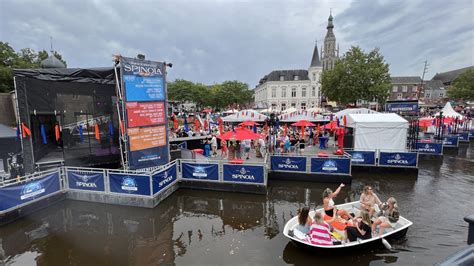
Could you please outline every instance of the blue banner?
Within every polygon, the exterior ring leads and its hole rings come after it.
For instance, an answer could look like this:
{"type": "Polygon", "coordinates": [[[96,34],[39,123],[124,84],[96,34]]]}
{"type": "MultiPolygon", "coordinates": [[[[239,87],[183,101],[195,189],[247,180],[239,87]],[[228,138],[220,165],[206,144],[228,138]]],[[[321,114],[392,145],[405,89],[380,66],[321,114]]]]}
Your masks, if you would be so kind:
{"type": "Polygon", "coordinates": [[[441,143],[433,143],[417,142],[416,145],[416,149],[417,149],[419,153],[430,154],[442,154],[442,150],[443,144],[441,143]]]}
{"type": "Polygon", "coordinates": [[[276,171],[287,171],[302,172],[306,172],[306,157],[296,157],[276,156],[271,156],[271,170],[276,171]]]}
{"type": "Polygon", "coordinates": [[[94,191],[105,191],[104,178],[104,173],[102,172],[87,171],[71,170],[67,170],[67,175],[69,187],[70,189],[74,189],[94,191]]]}
{"type": "Polygon", "coordinates": [[[60,187],[59,172],[47,174],[43,177],[33,180],[18,184],[11,185],[0,188],[0,211],[4,211],[9,209],[23,204],[59,191],[60,191],[60,187]]]}
{"type": "Polygon", "coordinates": [[[417,113],[418,111],[418,102],[408,101],[410,102],[387,102],[385,106],[385,110],[388,112],[397,113],[417,113]]]}
{"type": "Polygon", "coordinates": [[[352,150],[354,151],[345,151],[350,154],[351,154],[351,163],[354,165],[375,165],[376,163],[376,155],[375,151],[358,151],[352,150]]]}
{"type": "Polygon", "coordinates": [[[115,193],[130,194],[139,195],[150,196],[150,177],[145,175],[138,175],[123,173],[109,173],[110,191],[115,193]]]}
{"type": "Polygon", "coordinates": [[[416,167],[417,165],[417,153],[411,152],[380,152],[379,165],[380,166],[404,167],[416,167]]]}
{"type": "Polygon", "coordinates": [[[443,141],[443,145],[446,147],[458,147],[459,143],[459,137],[457,136],[446,136],[448,137],[444,137],[443,141]]]}
{"type": "Polygon", "coordinates": [[[469,142],[469,133],[467,132],[463,132],[465,133],[460,133],[459,136],[459,141],[464,142],[469,142]]]}
{"type": "Polygon", "coordinates": [[[474,130],[471,130],[469,133],[469,138],[474,138],[474,130]]]}
{"type": "Polygon", "coordinates": [[[264,184],[264,166],[238,165],[230,165],[224,164],[224,181],[231,182],[238,182],[258,184],[264,184]]]}
{"type": "Polygon", "coordinates": [[[165,100],[165,76],[164,63],[160,62],[156,62],[131,58],[121,57],[120,61],[121,63],[126,100],[129,101],[161,101],[165,100]]]}
{"type": "Polygon", "coordinates": [[[182,165],[182,178],[187,179],[209,180],[213,180],[218,181],[219,179],[218,168],[218,164],[204,164],[184,163],[184,162],[180,165],[182,165]]]}
{"type": "Polygon", "coordinates": [[[317,157],[319,158],[311,158],[311,172],[315,173],[326,174],[332,174],[349,175],[351,166],[350,168],[351,163],[349,158],[321,158],[317,157]]]}
{"type": "Polygon", "coordinates": [[[169,161],[168,145],[164,146],[158,147],[135,151],[131,151],[129,154],[130,169],[134,170],[135,169],[140,169],[159,166],[167,164],[169,161]]]}
{"type": "Polygon", "coordinates": [[[173,165],[166,169],[155,173],[152,175],[153,189],[153,193],[155,194],[159,192],[165,188],[170,184],[174,183],[177,179],[177,167],[175,162],[173,165]]]}

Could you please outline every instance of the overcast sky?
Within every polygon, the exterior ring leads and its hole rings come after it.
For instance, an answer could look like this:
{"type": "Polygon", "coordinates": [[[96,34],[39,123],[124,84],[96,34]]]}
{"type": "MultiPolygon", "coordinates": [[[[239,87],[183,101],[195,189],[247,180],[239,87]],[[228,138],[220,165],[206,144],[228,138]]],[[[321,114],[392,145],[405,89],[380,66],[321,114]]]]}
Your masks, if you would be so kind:
{"type": "Polygon", "coordinates": [[[367,50],[379,47],[390,67],[391,75],[410,75],[421,76],[425,59],[429,61],[428,79],[438,72],[474,65],[474,0],[468,0],[396,0],[384,1],[314,0],[310,1],[298,0],[256,0],[252,1],[230,0],[147,1],[97,0],[54,1],[50,0],[0,0],[0,40],[6,42],[16,49],[27,47],[37,50],[49,49],[50,36],[53,36],[53,48],[61,53],[70,67],[112,66],[112,54],[120,54],[133,57],[138,53],[144,53],[149,60],[162,60],[174,63],[168,77],[170,81],[179,78],[210,84],[231,80],[238,80],[248,83],[252,89],[263,76],[274,70],[285,69],[308,69],[315,41],[321,44],[324,38],[330,7],[333,11],[336,38],[342,52],[347,51],[351,45],[357,45],[367,50]]]}

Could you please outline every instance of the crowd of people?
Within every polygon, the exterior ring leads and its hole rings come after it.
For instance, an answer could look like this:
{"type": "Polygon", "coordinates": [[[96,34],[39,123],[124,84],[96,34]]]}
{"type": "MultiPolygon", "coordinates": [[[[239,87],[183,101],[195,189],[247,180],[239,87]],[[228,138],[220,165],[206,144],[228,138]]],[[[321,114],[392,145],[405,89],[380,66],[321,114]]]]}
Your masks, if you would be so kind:
{"type": "Polygon", "coordinates": [[[312,244],[319,245],[334,245],[356,241],[359,239],[363,240],[378,236],[382,236],[387,228],[395,228],[400,216],[397,201],[394,197],[389,197],[386,202],[382,203],[371,186],[365,186],[359,200],[360,213],[349,213],[343,209],[338,209],[333,200],[340,192],[344,185],[343,183],[334,191],[328,188],[323,191],[323,211],[316,211],[312,217],[309,216],[310,211],[308,207],[304,207],[299,210],[298,219],[298,224],[292,231],[297,230],[300,236],[304,236],[304,240],[312,244]]]}

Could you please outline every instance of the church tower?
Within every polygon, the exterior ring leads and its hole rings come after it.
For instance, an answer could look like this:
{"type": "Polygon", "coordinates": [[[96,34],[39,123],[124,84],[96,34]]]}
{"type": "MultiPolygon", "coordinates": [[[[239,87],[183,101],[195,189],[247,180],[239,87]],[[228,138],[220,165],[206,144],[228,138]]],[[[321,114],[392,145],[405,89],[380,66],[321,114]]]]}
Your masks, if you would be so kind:
{"type": "Polygon", "coordinates": [[[316,107],[321,107],[321,103],[320,78],[322,73],[323,68],[320,60],[317,43],[316,42],[314,49],[312,58],[309,69],[308,70],[308,77],[310,81],[310,92],[309,90],[310,101],[309,103],[311,108],[316,107]]]}
{"type": "Polygon", "coordinates": [[[333,22],[332,11],[328,19],[327,32],[324,41],[324,45],[322,51],[322,61],[323,71],[328,70],[330,70],[334,68],[335,62],[339,56],[339,48],[336,49],[336,39],[333,30],[334,27],[333,22]]]}

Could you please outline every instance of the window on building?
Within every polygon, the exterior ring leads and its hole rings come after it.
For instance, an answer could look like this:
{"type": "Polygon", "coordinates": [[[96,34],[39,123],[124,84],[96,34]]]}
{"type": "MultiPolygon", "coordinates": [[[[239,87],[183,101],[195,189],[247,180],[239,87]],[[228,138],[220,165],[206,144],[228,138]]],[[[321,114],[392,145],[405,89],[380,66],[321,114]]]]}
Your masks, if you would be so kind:
{"type": "Polygon", "coordinates": [[[444,90],[445,88],[444,87],[440,87],[440,90],[444,90]]]}
{"type": "Polygon", "coordinates": [[[403,86],[402,87],[402,92],[407,92],[408,90],[407,86],[405,85],[403,86]]]}
{"type": "Polygon", "coordinates": [[[286,108],[286,103],[282,103],[281,106],[281,111],[285,110],[286,108]]]}
{"type": "Polygon", "coordinates": [[[280,81],[284,81],[284,76],[282,74],[280,77],[280,81]]]}
{"type": "Polygon", "coordinates": [[[316,81],[316,73],[313,73],[313,81],[316,81]]]}
{"type": "Polygon", "coordinates": [[[415,99],[417,98],[417,93],[412,93],[412,98],[415,99]]]}
{"type": "Polygon", "coordinates": [[[271,105],[271,109],[274,110],[276,109],[277,105],[276,103],[272,103],[271,105]]]}
{"type": "Polygon", "coordinates": [[[431,98],[431,93],[428,92],[425,94],[425,98],[431,98]]]}
{"type": "Polygon", "coordinates": [[[292,98],[295,98],[296,96],[296,88],[292,88],[291,95],[292,98]]]}
{"type": "Polygon", "coordinates": [[[401,100],[403,96],[402,93],[397,93],[397,99],[400,100],[401,100]]]}
{"type": "Polygon", "coordinates": [[[306,108],[306,103],[301,103],[301,109],[305,110],[306,108]]]}
{"type": "Polygon", "coordinates": [[[398,86],[393,86],[392,88],[392,92],[398,92],[398,86]]]}
{"type": "Polygon", "coordinates": [[[302,97],[306,97],[306,88],[302,88],[302,93],[301,91],[302,97]]]}
{"type": "Polygon", "coordinates": [[[291,107],[295,108],[296,107],[296,103],[291,103],[291,107]]]}
{"type": "Polygon", "coordinates": [[[412,92],[417,92],[418,91],[418,87],[417,86],[413,86],[412,88],[412,92]]]}
{"type": "Polygon", "coordinates": [[[299,80],[299,76],[297,75],[295,75],[294,78],[295,81],[299,80]]]}
{"type": "Polygon", "coordinates": [[[316,97],[316,88],[314,87],[312,87],[312,91],[311,95],[312,97],[316,97]]]}
{"type": "Polygon", "coordinates": [[[282,98],[286,98],[286,87],[282,87],[281,96],[282,98]]]}
{"type": "Polygon", "coordinates": [[[440,92],[439,95],[440,98],[444,97],[444,93],[442,92],[440,92]]]}
{"type": "Polygon", "coordinates": [[[276,94],[277,92],[276,88],[272,88],[272,93],[271,94],[272,98],[276,98],[276,94]]]}

